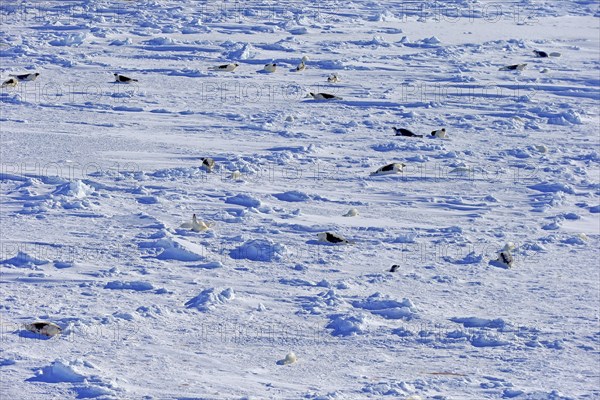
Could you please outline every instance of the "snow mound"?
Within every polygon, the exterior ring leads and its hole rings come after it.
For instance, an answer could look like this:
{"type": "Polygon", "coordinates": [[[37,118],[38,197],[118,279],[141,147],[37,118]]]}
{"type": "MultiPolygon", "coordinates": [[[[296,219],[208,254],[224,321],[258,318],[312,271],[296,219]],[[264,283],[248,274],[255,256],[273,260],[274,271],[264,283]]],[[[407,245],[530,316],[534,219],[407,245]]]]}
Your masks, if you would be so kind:
{"type": "Polygon", "coordinates": [[[53,46],[65,47],[69,47],[78,46],[82,44],[86,38],[86,34],[82,32],[82,33],[73,34],[69,34],[61,38],[55,39],[50,41],[49,44],[53,46]]]}
{"type": "Polygon", "coordinates": [[[27,267],[47,264],[47,263],[51,262],[49,260],[39,259],[24,252],[19,251],[16,256],[2,261],[0,261],[0,264],[9,264],[18,267],[27,267]]]}
{"type": "Polygon", "coordinates": [[[411,319],[417,315],[417,311],[411,300],[405,298],[401,301],[394,300],[377,292],[363,300],[353,301],[352,304],[355,308],[361,308],[367,310],[376,315],[382,316],[387,319],[411,319]]]}
{"type": "Polygon", "coordinates": [[[486,328],[501,329],[505,328],[508,324],[502,319],[489,319],[474,317],[456,317],[449,319],[453,322],[461,324],[466,328],[486,328]]]}
{"type": "Polygon", "coordinates": [[[581,117],[578,113],[573,110],[568,110],[568,111],[554,115],[550,116],[547,122],[552,125],[568,126],[573,125],[579,125],[583,123],[581,117]]]}
{"type": "Polygon", "coordinates": [[[142,248],[155,249],[160,252],[156,255],[156,258],[162,260],[174,260],[190,262],[191,261],[199,261],[205,259],[202,254],[204,250],[201,246],[191,243],[182,241],[169,237],[165,234],[166,236],[154,242],[141,243],[139,246],[142,248]]]}
{"type": "Polygon", "coordinates": [[[54,267],[58,269],[72,268],[73,267],[77,264],[71,261],[66,261],[54,260],[54,267]]]}
{"type": "Polygon", "coordinates": [[[415,243],[415,239],[417,238],[417,233],[415,232],[408,232],[398,235],[394,240],[393,238],[392,243],[415,243]]]}
{"type": "MultiPolygon", "coordinates": [[[[399,20],[392,12],[388,10],[386,10],[377,13],[369,18],[370,21],[379,22],[393,21],[397,21],[399,20]]],[[[399,30],[400,31],[396,33],[400,33],[403,31],[399,30]]]]}
{"type": "Polygon", "coordinates": [[[256,239],[247,241],[229,253],[231,258],[236,259],[247,259],[253,261],[260,261],[267,262],[282,260],[287,252],[287,248],[283,245],[272,241],[268,239],[256,239]]]}
{"type": "Polygon", "coordinates": [[[292,190],[294,191],[289,191],[282,193],[274,194],[272,195],[281,201],[292,202],[303,202],[308,200],[311,198],[305,193],[300,191],[292,190]]]}
{"type": "Polygon", "coordinates": [[[545,193],[553,193],[562,192],[570,194],[574,194],[573,188],[566,184],[558,182],[552,183],[546,181],[535,185],[527,186],[531,189],[545,193]]]}
{"type": "Polygon", "coordinates": [[[403,382],[378,382],[376,383],[369,383],[362,388],[362,392],[366,394],[377,396],[396,396],[402,399],[406,396],[410,395],[415,393],[415,388],[411,385],[407,383],[403,382]]]}
{"type": "Polygon", "coordinates": [[[191,266],[191,267],[203,269],[214,269],[223,268],[223,264],[219,261],[212,261],[214,262],[210,262],[202,264],[195,265],[191,266]]]}
{"type": "Polygon", "coordinates": [[[23,206],[29,208],[27,213],[31,213],[36,209],[39,211],[46,211],[50,209],[62,208],[67,209],[87,209],[93,206],[93,204],[89,196],[95,192],[95,188],[86,184],[80,180],[75,180],[70,182],[59,184],[56,188],[48,197],[48,198],[40,202],[36,202],[34,201],[26,204],[23,206]]]}
{"type": "MultiPolygon", "coordinates": [[[[370,146],[374,151],[381,152],[387,152],[398,151],[402,152],[415,151],[440,151],[444,150],[444,144],[423,144],[415,142],[397,142],[379,143],[374,144],[370,146]]],[[[448,158],[454,158],[452,157],[445,157],[448,158]]]]}
{"type": "Polygon", "coordinates": [[[402,150],[403,146],[399,145],[398,143],[392,142],[387,142],[389,143],[384,143],[371,145],[371,148],[376,151],[381,152],[386,152],[397,151],[402,150]]]}
{"type": "Polygon", "coordinates": [[[225,45],[229,44],[230,50],[226,53],[225,58],[229,60],[243,60],[252,59],[256,57],[257,52],[255,48],[251,44],[247,43],[237,43],[231,44],[231,42],[227,42],[223,44],[225,45]]]}
{"type": "Polygon", "coordinates": [[[173,76],[199,77],[204,77],[211,76],[210,74],[205,71],[197,69],[184,68],[180,70],[172,70],[172,71],[168,73],[168,75],[173,76]]]}
{"type": "Polygon", "coordinates": [[[142,42],[145,44],[155,46],[165,46],[174,45],[178,43],[177,41],[171,38],[165,37],[158,37],[142,42]]]}
{"type": "Polygon", "coordinates": [[[158,204],[160,199],[155,196],[141,196],[136,198],[137,199],[135,200],[141,204],[158,204]]]}
{"type": "Polygon", "coordinates": [[[423,39],[422,42],[425,44],[440,44],[441,42],[442,41],[435,36],[431,36],[431,37],[423,39]]]}
{"type": "Polygon", "coordinates": [[[278,282],[285,285],[294,286],[315,286],[317,285],[313,282],[306,280],[298,278],[286,279],[288,278],[281,278],[278,282]]]}
{"type": "Polygon", "coordinates": [[[218,293],[215,288],[210,288],[204,290],[197,296],[186,302],[185,305],[188,308],[196,308],[200,311],[208,311],[214,309],[216,306],[225,304],[235,299],[235,294],[232,288],[228,288],[224,289],[218,293]]]}
{"type": "Polygon", "coordinates": [[[319,293],[315,296],[306,296],[300,297],[301,305],[303,312],[318,315],[322,314],[328,310],[335,310],[346,302],[338,295],[334,289],[333,289],[319,293]]]}
{"type": "Polygon", "coordinates": [[[61,185],[53,192],[53,195],[57,195],[79,199],[83,199],[95,191],[95,189],[79,180],[74,180],[74,181],[61,185]]]}
{"type": "Polygon", "coordinates": [[[116,39],[112,40],[109,44],[111,46],[119,46],[128,45],[132,44],[132,40],[129,38],[127,38],[123,40],[116,39]]]}
{"type": "Polygon", "coordinates": [[[386,41],[382,36],[375,36],[370,40],[362,40],[350,42],[359,46],[371,46],[375,48],[380,47],[389,47],[392,45],[386,41]]]}
{"type": "Polygon", "coordinates": [[[305,27],[296,27],[288,29],[288,32],[293,35],[303,35],[308,33],[309,32],[307,28],[305,27]]]}
{"type": "Polygon", "coordinates": [[[123,290],[146,291],[154,289],[154,287],[151,283],[147,282],[139,281],[120,281],[112,281],[107,283],[104,288],[106,289],[123,290]]]}
{"type": "Polygon", "coordinates": [[[509,342],[498,337],[494,335],[491,335],[487,333],[481,333],[483,334],[474,335],[471,339],[471,344],[475,347],[492,347],[505,346],[509,344],[509,342]]]}
{"type": "Polygon", "coordinates": [[[9,358],[3,358],[1,359],[0,360],[0,367],[5,366],[13,365],[16,364],[17,361],[15,359],[9,358]]]}
{"type": "Polygon", "coordinates": [[[556,390],[553,390],[549,392],[536,390],[536,391],[529,392],[525,393],[524,391],[512,389],[503,389],[503,398],[514,398],[526,400],[573,400],[575,397],[565,395],[556,390]]]}
{"type": "Polygon", "coordinates": [[[247,207],[256,208],[260,207],[262,203],[260,200],[250,195],[244,194],[240,194],[226,198],[225,203],[230,204],[238,205],[247,207]]]}
{"type": "Polygon", "coordinates": [[[50,365],[45,367],[41,370],[37,372],[36,377],[32,379],[36,381],[51,383],[68,382],[83,382],[86,377],[84,374],[80,373],[76,367],[77,362],[69,362],[62,360],[56,360],[50,365]]]}
{"type": "Polygon", "coordinates": [[[506,150],[505,153],[516,158],[524,159],[533,157],[532,156],[532,154],[526,149],[517,149],[519,148],[515,149],[506,150]]]}
{"type": "Polygon", "coordinates": [[[106,382],[99,376],[90,374],[90,372],[96,372],[96,368],[90,363],[82,360],[68,361],[57,359],[50,365],[36,372],[36,376],[26,381],[53,383],[72,383],[78,398],[92,398],[115,399],[117,388],[112,382],[106,382]]]}
{"type": "Polygon", "coordinates": [[[560,206],[564,203],[566,196],[564,192],[560,191],[553,193],[544,193],[537,196],[533,196],[531,204],[534,211],[540,212],[544,212],[554,207],[560,206]]]}
{"type": "Polygon", "coordinates": [[[355,315],[338,314],[330,316],[331,322],[325,327],[332,330],[331,334],[334,336],[352,336],[362,334],[364,333],[367,325],[367,317],[361,314],[355,315]]]}
{"type": "Polygon", "coordinates": [[[574,237],[570,237],[560,241],[563,243],[569,245],[585,245],[586,243],[586,241],[580,237],[576,236],[574,237]]]}
{"type": "Polygon", "coordinates": [[[450,257],[446,256],[443,257],[444,260],[451,263],[459,265],[474,264],[478,264],[482,262],[484,258],[483,254],[478,254],[474,252],[471,252],[461,259],[454,259],[450,257]]]}
{"type": "Polygon", "coordinates": [[[179,178],[200,178],[206,173],[198,168],[193,168],[177,167],[179,168],[174,168],[160,169],[153,172],[148,175],[151,177],[169,179],[171,180],[179,178]]]}

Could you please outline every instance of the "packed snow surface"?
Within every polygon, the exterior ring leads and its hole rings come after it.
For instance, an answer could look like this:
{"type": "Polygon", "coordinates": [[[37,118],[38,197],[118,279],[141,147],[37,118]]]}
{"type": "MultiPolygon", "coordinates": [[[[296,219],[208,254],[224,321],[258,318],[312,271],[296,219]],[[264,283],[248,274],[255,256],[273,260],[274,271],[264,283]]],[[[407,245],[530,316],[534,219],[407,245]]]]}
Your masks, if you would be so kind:
{"type": "Polygon", "coordinates": [[[0,391],[2,399],[462,399],[600,399],[600,274],[599,11],[597,1],[336,1],[61,0],[0,2],[0,79],[37,72],[39,76],[0,88],[0,391]],[[52,338],[29,334],[22,326],[38,321],[56,322],[63,332],[52,338]],[[317,240],[324,231],[344,237],[351,243],[337,246],[317,240]],[[511,268],[495,260],[508,242],[514,243],[511,268]],[[372,172],[391,164],[405,164],[401,171],[370,176],[372,172]],[[194,214],[211,229],[185,229],[194,214]],[[421,137],[395,136],[393,127],[408,129],[421,137]],[[115,73],[137,80],[130,83],[115,83],[115,73]],[[201,163],[206,156],[216,161],[210,172],[201,163]],[[445,127],[446,138],[430,135],[445,127]],[[277,64],[274,73],[263,70],[270,63],[277,64]]]}

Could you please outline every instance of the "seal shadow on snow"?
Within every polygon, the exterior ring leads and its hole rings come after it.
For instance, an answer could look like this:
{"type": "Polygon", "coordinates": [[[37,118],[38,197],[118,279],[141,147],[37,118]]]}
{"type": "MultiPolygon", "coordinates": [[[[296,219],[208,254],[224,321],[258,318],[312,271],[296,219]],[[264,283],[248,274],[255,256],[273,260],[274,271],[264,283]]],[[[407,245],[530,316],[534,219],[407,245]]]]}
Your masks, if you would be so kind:
{"type": "Polygon", "coordinates": [[[354,244],[355,243],[343,243],[339,244],[326,242],[320,241],[316,239],[312,239],[307,241],[304,243],[311,245],[315,245],[331,247],[341,247],[354,244]]]}
{"type": "Polygon", "coordinates": [[[65,215],[74,217],[87,218],[96,218],[94,219],[106,218],[106,215],[93,213],[85,212],[81,212],[83,213],[67,213],[63,215],[65,215]]]}
{"type": "Polygon", "coordinates": [[[302,102],[308,104],[312,103],[321,107],[323,103],[331,103],[337,105],[344,105],[353,107],[370,108],[368,107],[381,108],[392,108],[397,109],[402,105],[396,102],[376,101],[356,101],[339,99],[337,100],[321,100],[307,99],[302,102]]]}
{"type": "Polygon", "coordinates": [[[53,337],[49,337],[41,334],[32,332],[25,330],[20,330],[17,334],[18,337],[22,338],[31,339],[35,339],[45,341],[53,339],[53,337]]]}
{"type": "Polygon", "coordinates": [[[133,46],[139,49],[151,52],[192,52],[190,53],[199,52],[211,52],[215,53],[219,51],[213,48],[198,46],[194,46],[182,44],[183,45],[172,44],[174,45],[155,45],[133,46]]]}
{"type": "Polygon", "coordinates": [[[489,265],[497,268],[504,269],[510,269],[507,265],[499,261],[495,260],[490,260],[489,263],[489,265]]]}
{"type": "Polygon", "coordinates": [[[59,32],[66,31],[85,30],[89,28],[84,25],[65,25],[55,26],[43,25],[40,25],[36,26],[31,26],[30,29],[48,31],[54,31],[59,32]]]}

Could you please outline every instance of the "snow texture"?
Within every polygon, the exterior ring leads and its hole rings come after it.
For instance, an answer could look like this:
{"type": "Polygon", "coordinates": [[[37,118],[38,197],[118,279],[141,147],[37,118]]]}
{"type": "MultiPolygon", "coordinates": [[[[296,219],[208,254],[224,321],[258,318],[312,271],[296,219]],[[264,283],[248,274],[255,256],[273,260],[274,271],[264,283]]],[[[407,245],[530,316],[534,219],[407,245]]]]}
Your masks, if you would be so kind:
{"type": "Polygon", "coordinates": [[[600,398],[598,356],[600,349],[600,260],[599,3],[591,0],[493,2],[489,0],[409,1],[336,1],[51,0],[0,2],[0,84],[13,76],[38,72],[38,78],[0,87],[0,392],[2,399],[464,399],[592,400],[600,398]],[[60,325],[62,334],[49,338],[27,332],[23,327],[40,320],[60,325]],[[317,234],[329,231],[352,240],[342,247],[319,242],[317,234]],[[495,260],[508,242],[514,243],[512,268],[495,260]],[[371,176],[380,166],[405,164],[399,173],[371,176]],[[188,223],[194,214],[211,229],[191,229],[188,223]],[[342,99],[314,101],[310,93],[327,93],[342,99]],[[407,129],[422,137],[395,136],[393,127],[407,129]],[[138,81],[115,83],[115,72],[138,81]],[[231,72],[213,68],[230,63],[240,64],[231,72]],[[206,157],[216,162],[209,172],[201,163],[206,157]],[[446,128],[447,138],[432,137],[431,133],[446,128]],[[272,62],[278,66],[271,74],[262,69],[272,62]],[[526,63],[525,69],[500,69],[526,63]],[[305,70],[295,70],[304,58],[305,70]]]}

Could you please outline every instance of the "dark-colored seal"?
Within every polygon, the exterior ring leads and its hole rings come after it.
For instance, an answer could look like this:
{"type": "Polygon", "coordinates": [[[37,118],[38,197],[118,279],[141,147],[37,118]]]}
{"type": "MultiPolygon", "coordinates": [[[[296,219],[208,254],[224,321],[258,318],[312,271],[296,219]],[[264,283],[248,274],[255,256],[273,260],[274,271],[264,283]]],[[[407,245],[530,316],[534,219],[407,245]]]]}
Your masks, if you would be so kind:
{"type": "Polygon", "coordinates": [[[406,165],[402,163],[393,163],[381,167],[371,174],[372,175],[378,175],[387,174],[398,173],[403,172],[403,167],[407,166],[406,165]]]}
{"type": "Polygon", "coordinates": [[[209,157],[203,157],[201,158],[202,162],[202,165],[206,168],[208,172],[211,172],[215,165],[215,160],[209,157]]]}
{"type": "Polygon", "coordinates": [[[212,67],[209,67],[210,70],[225,71],[233,71],[240,65],[237,63],[231,63],[229,64],[225,64],[212,67]]]}
{"type": "Polygon", "coordinates": [[[16,87],[18,83],[18,79],[14,77],[11,77],[2,83],[1,88],[10,87],[16,87]]]}
{"type": "Polygon", "coordinates": [[[501,251],[497,260],[505,264],[510,267],[511,265],[512,267],[513,259],[512,254],[508,251],[501,251]]]}
{"type": "Polygon", "coordinates": [[[138,82],[138,80],[116,73],[113,75],[115,76],[115,80],[116,82],[125,83],[138,82]]]}
{"type": "Polygon", "coordinates": [[[341,98],[331,94],[323,93],[314,93],[310,92],[309,95],[311,96],[316,100],[330,100],[341,99],[341,98]]]}
{"type": "Polygon", "coordinates": [[[19,81],[33,81],[41,74],[36,72],[36,73],[21,74],[15,75],[9,75],[15,78],[19,81]]]}
{"type": "Polygon", "coordinates": [[[336,244],[346,244],[350,243],[348,240],[341,236],[333,233],[327,232],[323,232],[325,233],[319,233],[318,236],[319,240],[325,242],[336,244]]]}
{"type": "Polygon", "coordinates": [[[50,322],[36,322],[24,325],[24,328],[29,331],[38,334],[50,337],[60,334],[62,330],[57,324],[50,322]]]}
{"type": "Polygon", "coordinates": [[[415,137],[423,137],[423,135],[420,135],[416,134],[409,130],[404,128],[399,128],[393,127],[394,133],[395,131],[396,136],[415,137]]]}
{"type": "Polygon", "coordinates": [[[500,68],[499,70],[502,71],[516,70],[519,71],[523,70],[528,65],[525,63],[521,64],[517,64],[505,66],[500,68]]]}

